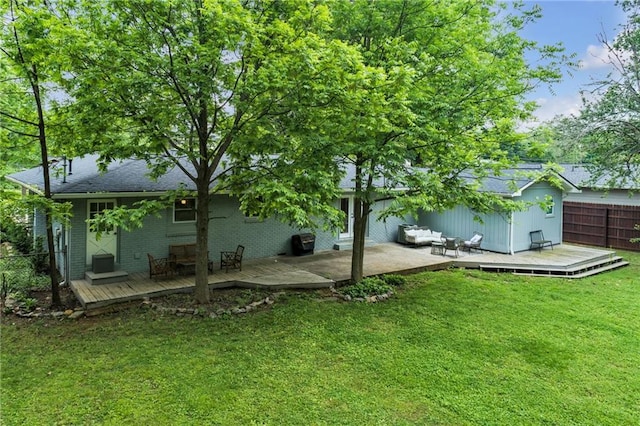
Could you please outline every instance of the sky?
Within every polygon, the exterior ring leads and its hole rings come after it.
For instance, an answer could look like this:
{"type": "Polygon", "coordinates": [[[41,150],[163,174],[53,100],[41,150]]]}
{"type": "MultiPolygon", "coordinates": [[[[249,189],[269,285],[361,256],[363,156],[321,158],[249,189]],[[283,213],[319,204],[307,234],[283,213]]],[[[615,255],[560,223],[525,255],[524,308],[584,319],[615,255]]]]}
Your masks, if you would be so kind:
{"type": "Polygon", "coordinates": [[[528,25],[520,35],[525,38],[536,41],[541,44],[555,44],[560,42],[564,45],[566,54],[576,53],[575,60],[580,61],[580,69],[565,72],[562,82],[552,85],[550,90],[547,86],[539,87],[527,97],[541,105],[535,114],[536,120],[526,127],[531,127],[538,122],[549,120],[558,115],[569,115],[578,113],[581,103],[580,91],[588,88],[589,82],[606,76],[611,69],[605,62],[607,53],[599,39],[599,35],[604,34],[609,41],[613,40],[620,30],[620,25],[627,21],[620,7],[613,1],[564,0],[539,0],[537,1],[525,1],[526,6],[539,5],[542,9],[542,18],[528,25]]]}

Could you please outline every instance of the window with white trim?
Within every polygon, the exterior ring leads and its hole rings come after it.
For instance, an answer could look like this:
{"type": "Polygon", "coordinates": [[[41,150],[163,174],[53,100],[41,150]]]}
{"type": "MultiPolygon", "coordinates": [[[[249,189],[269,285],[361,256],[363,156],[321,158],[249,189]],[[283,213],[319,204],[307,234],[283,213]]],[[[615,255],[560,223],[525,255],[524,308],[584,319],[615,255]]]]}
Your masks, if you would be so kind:
{"type": "Polygon", "coordinates": [[[547,205],[546,212],[545,212],[547,217],[551,217],[554,216],[555,212],[554,210],[555,204],[552,199],[548,206],[547,205]]]}
{"type": "Polygon", "coordinates": [[[174,211],[173,220],[175,223],[196,222],[196,208],[197,204],[195,198],[182,198],[174,201],[174,211]]]}

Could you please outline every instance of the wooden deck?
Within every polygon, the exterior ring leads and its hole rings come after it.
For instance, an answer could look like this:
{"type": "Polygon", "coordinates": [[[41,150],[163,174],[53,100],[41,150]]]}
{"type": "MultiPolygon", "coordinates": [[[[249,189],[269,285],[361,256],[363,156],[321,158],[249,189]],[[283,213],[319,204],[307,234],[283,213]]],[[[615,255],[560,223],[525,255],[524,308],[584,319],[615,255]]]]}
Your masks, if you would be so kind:
{"type": "Polygon", "coordinates": [[[572,245],[565,244],[549,248],[545,248],[541,250],[532,250],[511,255],[488,253],[481,257],[475,257],[461,258],[454,263],[457,267],[478,268],[485,271],[504,272],[541,276],[553,276],[569,278],[579,278],[619,267],[629,265],[623,259],[616,255],[615,251],[572,245]]]}
{"type": "MultiPolygon", "coordinates": [[[[452,266],[483,269],[503,272],[542,271],[561,271],[548,274],[577,278],[579,274],[572,272],[588,268],[592,264],[616,258],[615,252],[570,245],[554,246],[553,250],[546,248],[541,251],[531,251],[509,255],[490,253],[461,253],[460,257],[433,255],[429,246],[416,248],[390,243],[367,247],[365,251],[364,271],[366,276],[370,276],[388,273],[414,273],[426,270],[444,269],[452,266]]],[[[255,288],[317,288],[328,287],[345,282],[350,276],[351,250],[327,250],[308,256],[282,256],[243,262],[243,271],[231,270],[227,273],[216,269],[208,276],[210,288],[240,287],[255,288]]],[[[182,292],[191,292],[195,286],[195,275],[176,276],[168,278],[150,279],[146,273],[133,273],[123,282],[95,285],[86,280],[73,280],[70,287],[86,311],[116,304],[182,292]]]]}
{"type": "MultiPolygon", "coordinates": [[[[148,273],[133,273],[124,281],[114,283],[95,285],[84,279],[71,281],[71,289],[86,310],[104,307],[114,304],[177,293],[184,293],[191,292],[195,286],[195,275],[178,275],[170,277],[150,278],[148,273]]],[[[289,287],[308,288],[329,287],[335,283],[331,280],[321,277],[306,271],[300,270],[276,259],[263,259],[246,262],[243,266],[243,271],[231,270],[227,272],[216,270],[208,275],[209,286],[213,289],[237,286],[255,288],[253,287],[284,288],[289,287]]]]}

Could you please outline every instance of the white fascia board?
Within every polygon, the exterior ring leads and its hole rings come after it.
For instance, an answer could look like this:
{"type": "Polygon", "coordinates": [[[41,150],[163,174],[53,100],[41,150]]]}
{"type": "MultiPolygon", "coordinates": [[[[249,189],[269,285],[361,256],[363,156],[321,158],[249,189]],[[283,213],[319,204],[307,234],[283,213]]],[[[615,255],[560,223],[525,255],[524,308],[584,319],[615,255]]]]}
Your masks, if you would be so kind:
{"type": "MultiPolygon", "coordinates": [[[[579,193],[582,191],[563,176],[557,173],[553,172],[553,175],[561,179],[563,183],[562,188],[563,192],[570,193],[579,193]]],[[[533,180],[524,185],[516,194],[521,195],[524,190],[537,183],[545,176],[542,176],[541,178],[533,180]]]]}

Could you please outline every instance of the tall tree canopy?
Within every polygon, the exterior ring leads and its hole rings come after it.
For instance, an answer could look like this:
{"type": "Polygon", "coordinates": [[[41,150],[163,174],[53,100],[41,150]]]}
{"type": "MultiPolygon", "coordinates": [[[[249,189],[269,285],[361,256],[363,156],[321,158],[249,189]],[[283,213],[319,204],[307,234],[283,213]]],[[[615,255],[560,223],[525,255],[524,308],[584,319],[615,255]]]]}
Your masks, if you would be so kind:
{"type": "Polygon", "coordinates": [[[44,189],[42,197],[27,197],[22,200],[22,206],[15,204],[8,206],[6,202],[19,203],[9,193],[2,197],[0,207],[3,211],[0,217],[6,217],[6,210],[13,212],[37,205],[45,215],[47,247],[53,306],[61,305],[52,224],[55,217],[63,221],[68,206],[54,203],[51,198],[49,161],[51,120],[45,104],[51,99],[49,94],[53,87],[51,83],[55,68],[50,60],[49,20],[50,14],[45,2],[11,0],[0,5],[0,14],[3,24],[0,30],[0,158],[1,162],[0,175],[10,172],[12,167],[42,165],[44,189]]]}
{"type": "Polygon", "coordinates": [[[508,207],[501,198],[477,192],[478,184],[462,177],[471,172],[480,177],[509,163],[507,148],[515,140],[514,125],[534,108],[522,98],[538,81],[551,82],[559,78],[554,60],[561,54],[557,47],[540,47],[519,37],[517,31],[539,13],[493,0],[463,1],[382,0],[378,1],[242,0],[128,0],[110,1],[67,0],[51,3],[54,13],[46,21],[50,45],[55,47],[58,80],[68,95],[59,111],[66,114],[67,154],[98,152],[105,162],[117,157],[146,157],[155,176],[174,166],[181,169],[197,195],[197,232],[196,300],[208,301],[207,264],[210,193],[227,188],[239,196],[244,210],[263,216],[276,216],[302,227],[339,224],[341,217],[333,202],[340,193],[338,184],[348,166],[356,170],[351,182],[355,189],[353,281],[362,278],[364,237],[373,204],[382,199],[393,200],[381,217],[414,213],[419,209],[440,210],[463,203],[479,212],[508,207]],[[525,52],[533,50],[552,60],[542,67],[530,67],[524,59],[525,52]]]}
{"type": "Polygon", "coordinates": [[[441,210],[463,203],[479,212],[508,207],[500,197],[477,192],[478,184],[462,177],[471,173],[481,177],[492,170],[496,173],[510,161],[507,148],[516,140],[515,125],[532,111],[533,105],[525,102],[523,96],[538,82],[554,82],[560,77],[555,60],[560,60],[561,49],[553,46],[539,47],[518,37],[518,29],[537,16],[538,10],[522,11],[516,6],[512,14],[505,13],[506,4],[489,1],[442,1],[386,0],[376,1],[357,0],[331,3],[333,25],[324,35],[331,40],[337,39],[357,48],[363,58],[358,77],[340,100],[340,108],[324,126],[313,130],[333,141],[323,153],[341,165],[343,172],[348,166],[356,171],[351,183],[355,191],[352,280],[357,282],[363,275],[364,244],[369,217],[375,203],[381,200],[393,200],[381,216],[415,214],[418,209],[441,210]],[[523,56],[528,51],[536,51],[551,60],[543,67],[529,67],[523,56]]]}
{"type": "Polygon", "coordinates": [[[603,176],[609,177],[609,185],[624,185],[640,188],[640,0],[625,0],[616,2],[629,17],[617,38],[612,42],[603,34],[601,40],[608,50],[610,62],[614,69],[605,79],[596,83],[594,89],[588,92],[589,98],[584,100],[585,104],[581,112],[580,119],[585,136],[589,141],[588,147],[590,167],[595,180],[603,176]]]}
{"type": "MultiPolygon", "coordinates": [[[[197,252],[195,297],[200,302],[208,302],[207,264],[210,193],[223,188],[225,176],[232,171],[224,158],[230,149],[244,157],[251,157],[255,146],[288,133],[291,137],[279,154],[295,153],[299,129],[314,122],[312,113],[344,91],[344,82],[350,77],[344,66],[357,53],[343,43],[318,36],[329,24],[330,11],[325,4],[304,0],[243,2],[238,0],[140,1],[72,1],[60,30],[60,40],[66,40],[65,52],[70,72],[63,75],[70,98],[69,122],[75,134],[73,141],[78,151],[98,151],[105,161],[118,157],[139,156],[147,159],[157,176],[170,167],[178,167],[195,186],[197,198],[196,240],[197,252]],[[276,128],[281,122],[290,125],[286,132],[276,128]]],[[[310,215],[329,215],[328,200],[335,195],[334,174],[322,172],[321,163],[326,157],[294,157],[299,168],[306,162],[316,162],[313,167],[304,167],[298,170],[317,170],[318,174],[297,173],[299,186],[273,179],[272,198],[280,211],[303,226],[310,215]]]]}

